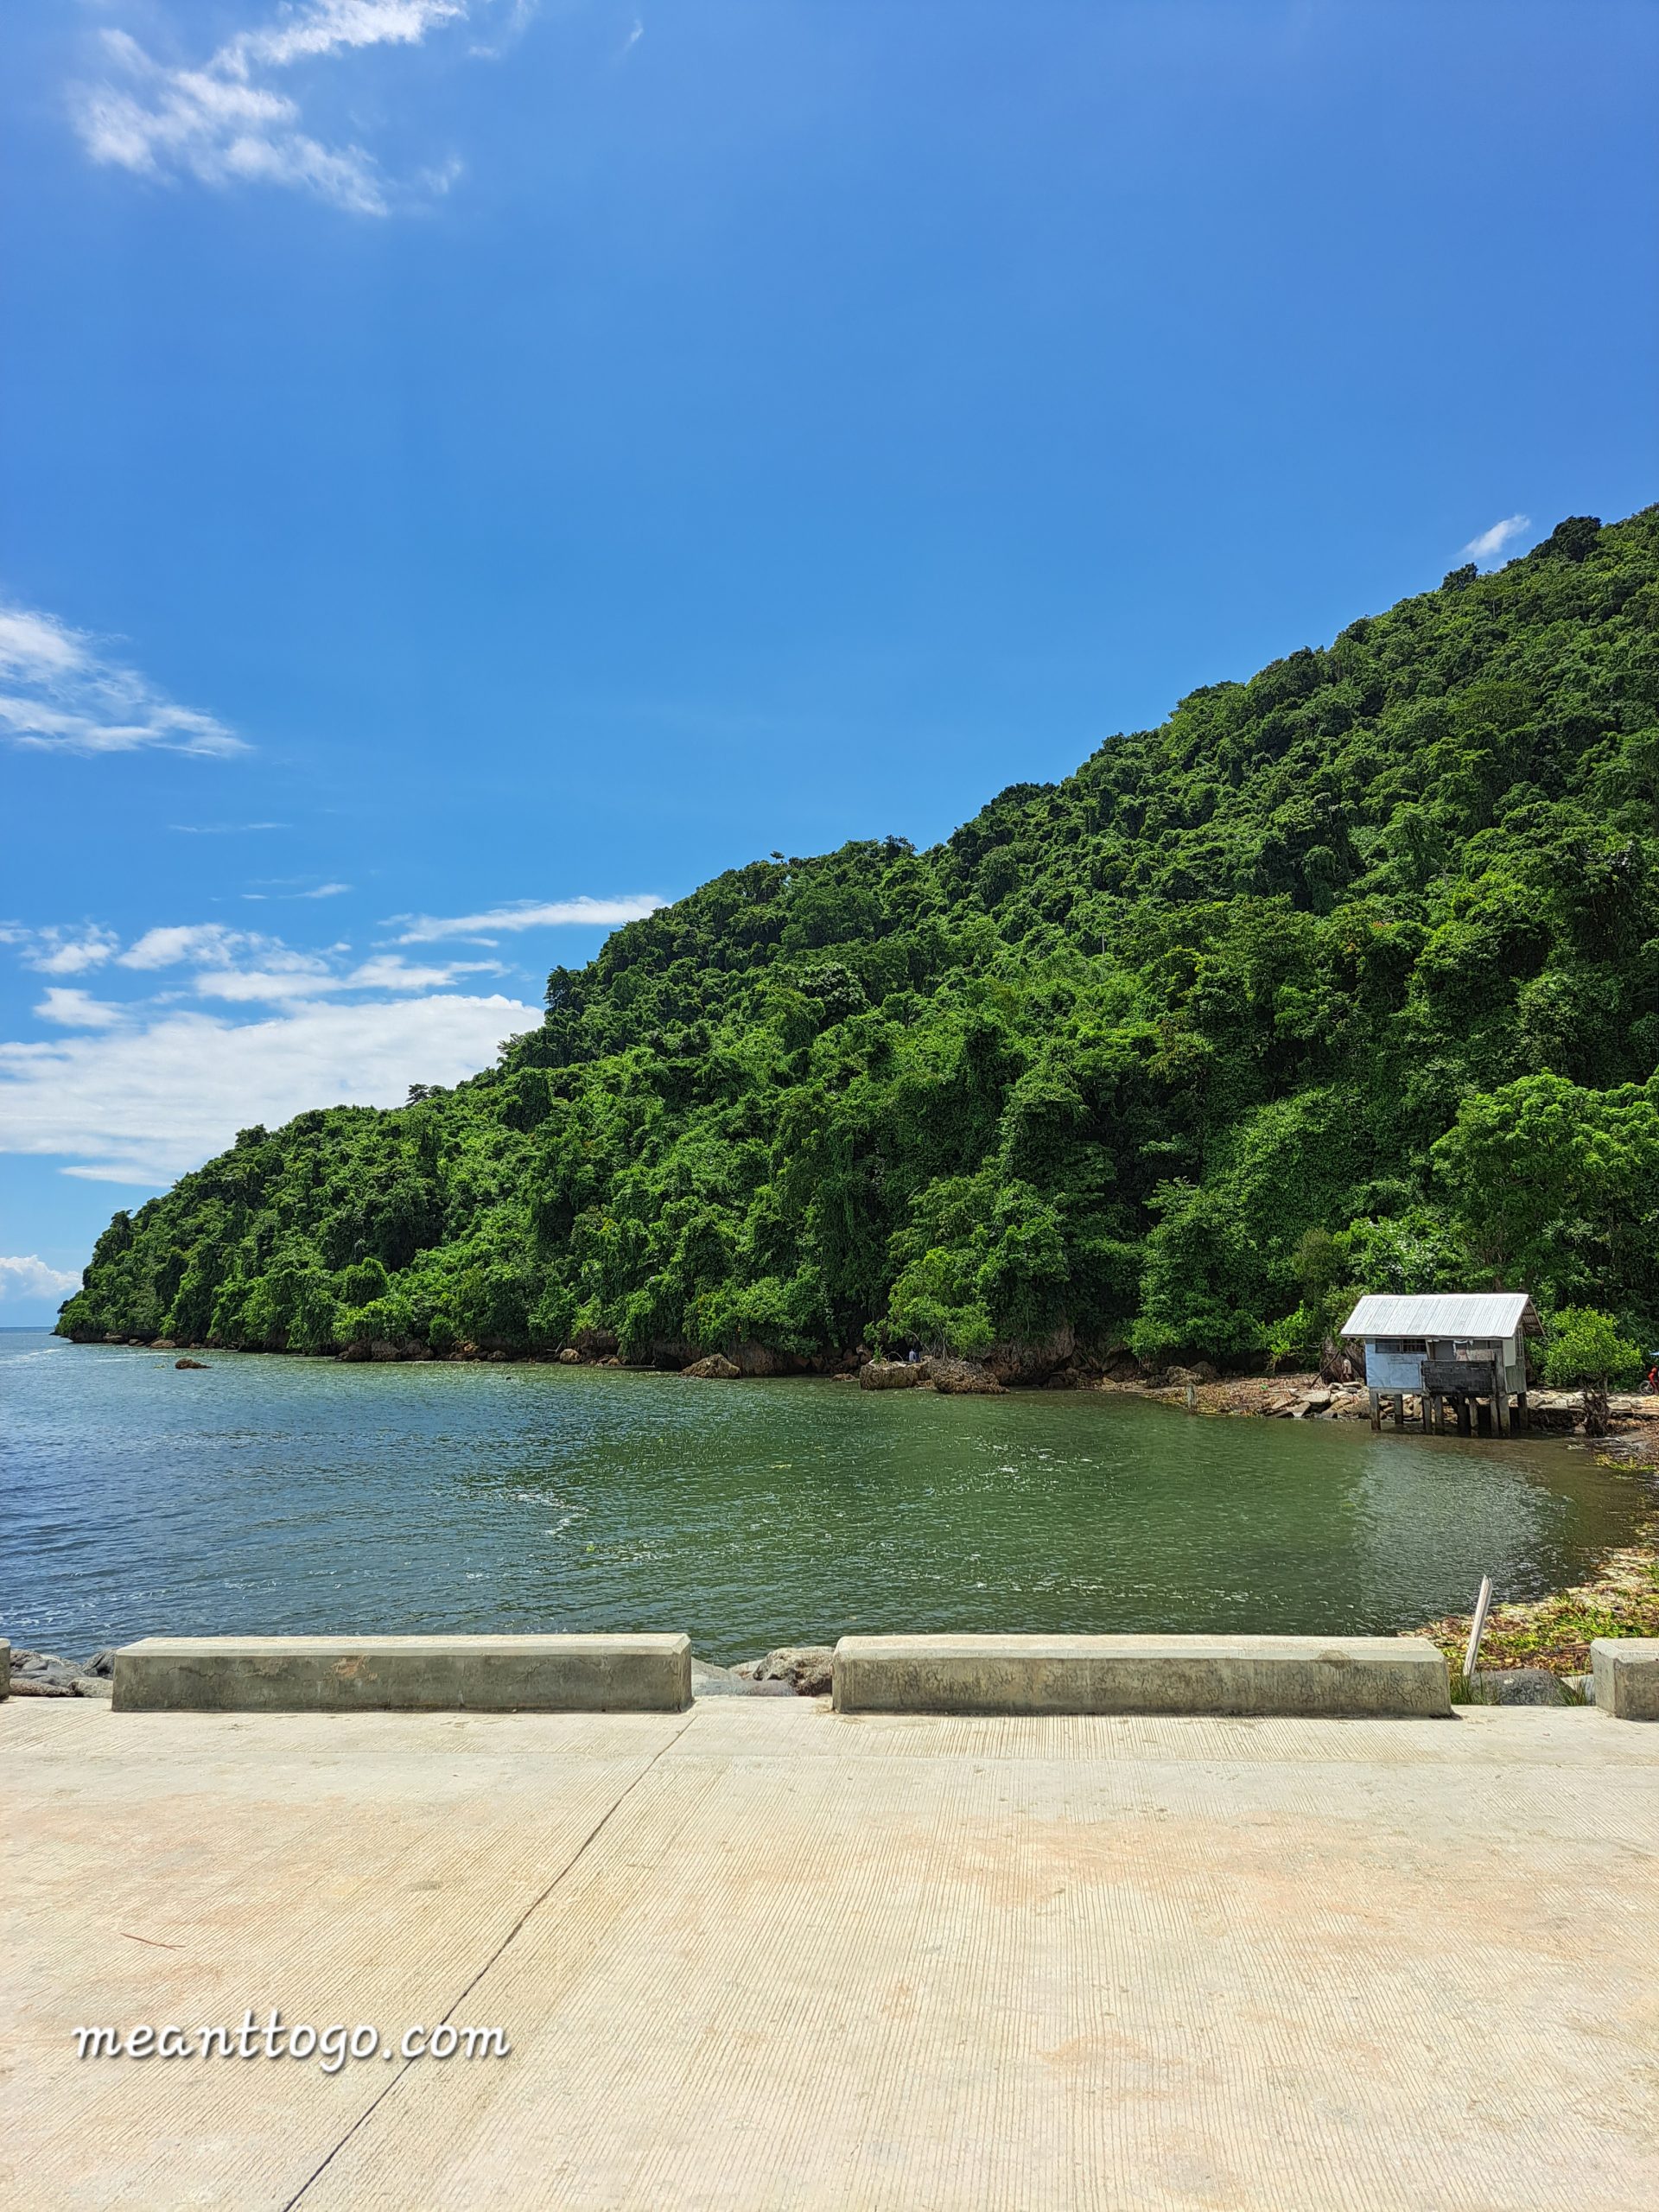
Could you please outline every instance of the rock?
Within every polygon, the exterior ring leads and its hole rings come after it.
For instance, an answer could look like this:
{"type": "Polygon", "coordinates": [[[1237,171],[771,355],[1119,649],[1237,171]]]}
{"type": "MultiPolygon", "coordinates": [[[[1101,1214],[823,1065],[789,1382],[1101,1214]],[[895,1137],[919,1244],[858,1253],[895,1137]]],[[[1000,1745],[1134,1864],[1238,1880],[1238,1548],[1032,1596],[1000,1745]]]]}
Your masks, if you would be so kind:
{"type": "Polygon", "coordinates": [[[568,1346],[558,1351],[557,1359],[559,1363],[572,1364],[581,1363],[581,1353],[573,1347],[568,1346]]]}
{"type": "Polygon", "coordinates": [[[750,1691],[750,1683],[734,1670],[697,1659],[694,1655],[691,1662],[691,1685],[694,1698],[747,1695],[750,1691]]]}
{"type": "Polygon", "coordinates": [[[798,1696],[819,1696],[831,1694],[833,1647],[825,1645],[799,1647],[780,1647],[736,1671],[758,1687],[779,1682],[798,1696]]]}
{"type": "Polygon", "coordinates": [[[1074,1370],[1065,1370],[1056,1373],[1049,1377],[1044,1387],[1050,1390],[1071,1390],[1079,1387],[1079,1377],[1074,1370]]]}
{"type": "Polygon", "coordinates": [[[679,1371],[685,1376],[699,1379],[741,1379],[743,1370],[734,1362],[721,1353],[715,1352],[697,1360],[679,1371]]]}
{"type": "Polygon", "coordinates": [[[1048,1338],[1034,1341],[1001,1342],[988,1345],[979,1363],[995,1380],[1006,1386],[1035,1387],[1046,1382],[1051,1374],[1073,1365],[1077,1348],[1074,1332],[1065,1324],[1048,1338]]]}
{"type": "Polygon", "coordinates": [[[14,1686],[18,1677],[32,1680],[71,1683],[82,1671],[78,1662],[55,1654],[25,1649],[12,1650],[10,1660],[10,1672],[14,1686]]]}
{"type": "Polygon", "coordinates": [[[75,1662],[55,1654],[19,1649],[11,1654],[9,1687],[10,1694],[26,1696],[67,1697],[77,1695],[109,1696],[113,1685],[108,1678],[85,1670],[75,1662]]]}
{"type": "Polygon", "coordinates": [[[1483,1694],[1482,1701],[1505,1706],[1537,1707],[1560,1706],[1568,1701],[1555,1675],[1543,1668],[1522,1668],[1505,1669],[1478,1669],[1472,1681],[1483,1694]]]}
{"type": "Polygon", "coordinates": [[[930,1365],[932,1387],[942,1395],[1002,1395],[1006,1387],[988,1369],[974,1362],[946,1359],[932,1361],[930,1365]]]}
{"type": "Polygon", "coordinates": [[[86,1663],[85,1672],[94,1676],[112,1679],[115,1671],[116,1647],[105,1647],[94,1653],[86,1663]]]}
{"type": "Polygon", "coordinates": [[[861,1368],[858,1378],[861,1389],[869,1390],[910,1389],[917,1386],[921,1378],[917,1366],[901,1362],[872,1362],[861,1368]]]}
{"type": "Polygon", "coordinates": [[[1304,1395],[1301,1402],[1306,1411],[1312,1413],[1322,1412],[1332,1403],[1332,1393],[1327,1389],[1311,1390],[1304,1395]]]}
{"type": "Polygon", "coordinates": [[[207,1363],[188,1357],[181,1357],[175,1362],[175,1369],[181,1370],[207,1370],[207,1363]]]}
{"type": "Polygon", "coordinates": [[[1199,1360],[1194,1363],[1189,1371],[1192,1380],[1201,1385],[1213,1384],[1220,1380],[1219,1371],[1209,1362],[1199,1360]]]}

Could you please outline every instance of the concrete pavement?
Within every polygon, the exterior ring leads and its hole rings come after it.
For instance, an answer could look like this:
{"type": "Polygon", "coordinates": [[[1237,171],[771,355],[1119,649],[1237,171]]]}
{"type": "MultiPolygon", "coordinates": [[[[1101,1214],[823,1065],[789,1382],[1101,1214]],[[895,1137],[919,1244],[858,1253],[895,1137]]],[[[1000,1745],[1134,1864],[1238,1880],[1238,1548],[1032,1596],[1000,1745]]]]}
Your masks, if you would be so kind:
{"type": "Polygon", "coordinates": [[[675,1714],[121,1714],[79,1700],[0,1705],[8,1924],[0,1969],[0,2194],[9,2207],[304,2207],[304,2212],[549,2207],[586,2212],[883,2212],[888,2208],[1516,2212],[1659,2203],[1659,1731],[1577,1710],[1472,1708],[1433,1726],[1389,1720],[845,1716],[817,1702],[736,1699],[675,1714]],[[276,2006],[292,2023],[501,2025],[509,2057],[349,2063],[331,2077],[296,2060],[75,2058],[75,2026],[238,2023],[276,2006]]]}

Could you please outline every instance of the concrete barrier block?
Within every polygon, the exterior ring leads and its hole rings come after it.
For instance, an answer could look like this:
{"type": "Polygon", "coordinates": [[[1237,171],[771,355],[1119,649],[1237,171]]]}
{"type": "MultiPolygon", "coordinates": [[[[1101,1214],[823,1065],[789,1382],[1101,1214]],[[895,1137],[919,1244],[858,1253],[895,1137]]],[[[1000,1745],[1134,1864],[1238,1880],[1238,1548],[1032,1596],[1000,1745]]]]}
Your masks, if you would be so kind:
{"type": "Polygon", "coordinates": [[[1441,1654],[1427,1641],[1395,1637],[962,1635],[845,1637],[836,1646],[833,1702],[837,1712],[1001,1714],[1198,1714],[1450,1718],[1448,1672],[1441,1654]]]}
{"type": "Polygon", "coordinates": [[[116,1710],[360,1711],[365,1710],[588,1711],[681,1711],[691,1702],[690,1640],[684,1634],[574,1635],[150,1637],[124,1647],[116,1655],[113,1700],[116,1710]]]}
{"type": "Polygon", "coordinates": [[[1596,1638],[1591,1644],[1597,1711],[1618,1719],[1636,1720],[1659,1720],[1659,1638],[1596,1638]]]}

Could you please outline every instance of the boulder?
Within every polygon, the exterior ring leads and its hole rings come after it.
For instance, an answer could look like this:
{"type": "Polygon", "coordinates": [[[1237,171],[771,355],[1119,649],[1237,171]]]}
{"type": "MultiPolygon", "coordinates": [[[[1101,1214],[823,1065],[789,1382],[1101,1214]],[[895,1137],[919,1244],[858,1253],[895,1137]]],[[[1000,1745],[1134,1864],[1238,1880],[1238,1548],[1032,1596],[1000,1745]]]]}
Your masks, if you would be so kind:
{"type": "Polygon", "coordinates": [[[833,1647],[826,1645],[779,1648],[768,1652],[761,1660],[747,1663],[734,1671],[758,1687],[778,1682],[800,1696],[830,1695],[832,1686],[833,1647]]]}
{"type": "Polygon", "coordinates": [[[715,1352],[696,1361],[681,1370],[683,1376],[698,1379],[740,1379],[743,1371],[736,1363],[721,1353],[715,1352]]]}
{"type": "Polygon", "coordinates": [[[1482,1702],[1507,1706],[1541,1707],[1562,1705],[1570,1701],[1555,1675],[1547,1669],[1525,1667],[1500,1669],[1478,1669],[1472,1679],[1482,1702]]]}
{"type": "Polygon", "coordinates": [[[1069,1325],[1064,1325],[1048,1338],[1043,1340],[996,1343],[988,1347],[980,1363],[1001,1385],[1033,1387],[1046,1382],[1051,1374],[1071,1365],[1076,1353],[1075,1334],[1069,1325]]]}
{"type": "Polygon", "coordinates": [[[734,1696],[748,1694],[750,1685],[734,1670],[700,1660],[694,1654],[691,1660],[691,1686],[694,1698],[700,1699],[713,1696],[734,1696]]]}
{"type": "Polygon", "coordinates": [[[112,1683],[109,1678],[82,1669],[79,1662],[59,1655],[28,1649],[16,1649],[11,1653],[9,1687],[12,1695],[54,1697],[111,1695],[112,1683]]]}
{"type": "Polygon", "coordinates": [[[872,1362],[861,1368],[858,1377],[861,1389],[874,1390],[915,1388],[922,1378],[918,1366],[900,1362],[872,1362]]]}
{"type": "Polygon", "coordinates": [[[1002,1395],[1007,1388],[988,1368],[977,1363],[955,1359],[935,1359],[930,1363],[930,1378],[936,1391],[944,1395],[1002,1395]]]}
{"type": "Polygon", "coordinates": [[[207,1363],[188,1357],[183,1357],[177,1359],[175,1363],[175,1369],[181,1370],[191,1370],[207,1371],[207,1363]]]}
{"type": "Polygon", "coordinates": [[[573,1346],[566,1346],[558,1352],[557,1360],[559,1363],[572,1364],[581,1363],[581,1353],[573,1346]]]}

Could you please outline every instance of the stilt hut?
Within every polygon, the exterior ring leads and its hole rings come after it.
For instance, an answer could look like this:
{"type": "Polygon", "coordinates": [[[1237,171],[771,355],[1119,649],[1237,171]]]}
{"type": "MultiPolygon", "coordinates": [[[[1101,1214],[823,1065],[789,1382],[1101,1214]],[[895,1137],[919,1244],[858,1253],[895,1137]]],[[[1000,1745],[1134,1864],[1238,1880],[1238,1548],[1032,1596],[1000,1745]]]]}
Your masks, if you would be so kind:
{"type": "Polygon", "coordinates": [[[1541,1325],[1529,1294],[1518,1291],[1407,1296],[1369,1295],[1361,1299],[1344,1325],[1343,1337],[1363,1341],[1371,1425],[1377,1431],[1387,1409],[1397,1428],[1406,1424],[1408,1396],[1418,1399],[1424,1430],[1446,1433],[1449,1411],[1459,1433],[1507,1434],[1529,1426],[1524,1339],[1541,1333],[1541,1325]]]}

